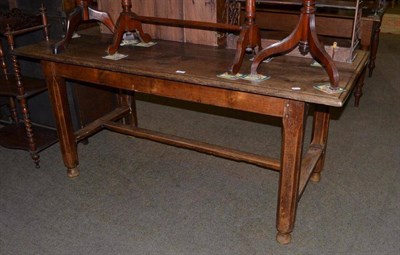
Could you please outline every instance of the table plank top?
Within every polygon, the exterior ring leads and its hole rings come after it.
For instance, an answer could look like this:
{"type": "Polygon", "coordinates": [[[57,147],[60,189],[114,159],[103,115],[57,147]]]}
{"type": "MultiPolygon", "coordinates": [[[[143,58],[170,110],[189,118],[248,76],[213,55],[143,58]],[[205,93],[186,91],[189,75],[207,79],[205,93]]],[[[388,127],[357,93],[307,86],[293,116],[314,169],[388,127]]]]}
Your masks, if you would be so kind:
{"type": "MultiPolygon", "coordinates": [[[[252,93],[256,94],[339,107],[343,106],[356,83],[358,77],[367,63],[369,53],[358,50],[356,58],[352,63],[336,63],[340,74],[340,86],[346,90],[338,94],[328,94],[315,89],[314,85],[329,82],[328,76],[323,68],[310,66],[313,60],[309,58],[282,56],[278,56],[268,63],[261,64],[258,73],[270,76],[270,79],[262,81],[232,80],[216,77],[228,70],[234,59],[235,50],[226,49],[208,46],[165,41],[157,41],[157,44],[149,48],[133,46],[121,46],[118,52],[129,56],[119,60],[111,60],[102,58],[107,55],[106,50],[112,39],[106,36],[83,36],[72,40],[66,52],[56,55],[52,53],[52,45],[44,42],[18,48],[15,52],[17,55],[40,60],[95,68],[101,70],[120,72],[148,77],[199,85],[252,93]]],[[[251,55],[245,57],[240,73],[246,74],[250,73],[251,55]]]]}

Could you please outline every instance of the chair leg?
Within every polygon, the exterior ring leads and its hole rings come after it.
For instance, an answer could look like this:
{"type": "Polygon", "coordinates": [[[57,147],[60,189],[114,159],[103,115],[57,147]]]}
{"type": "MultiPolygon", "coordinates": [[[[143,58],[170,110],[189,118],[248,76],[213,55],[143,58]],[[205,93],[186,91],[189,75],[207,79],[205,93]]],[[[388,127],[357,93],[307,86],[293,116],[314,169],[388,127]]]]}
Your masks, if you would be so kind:
{"type": "Polygon", "coordinates": [[[40,157],[37,152],[37,146],[36,142],[34,138],[34,134],[31,121],[30,119],[28,107],[26,98],[19,99],[19,103],[21,108],[24,126],[25,126],[26,136],[28,143],[29,147],[29,151],[34,162],[36,168],[40,168],[39,161],[40,161],[40,157]]]}
{"type": "Polygon", "coordinates": [[[10,97],[9,100],[9,107],[8,107],[10,112],[11,118],[11,120],[14,122],[12,123],[18,124],[19,120],[18,121],[18,116],[16,108],[16,103],[14,98],[12,97],[10,97]]]}

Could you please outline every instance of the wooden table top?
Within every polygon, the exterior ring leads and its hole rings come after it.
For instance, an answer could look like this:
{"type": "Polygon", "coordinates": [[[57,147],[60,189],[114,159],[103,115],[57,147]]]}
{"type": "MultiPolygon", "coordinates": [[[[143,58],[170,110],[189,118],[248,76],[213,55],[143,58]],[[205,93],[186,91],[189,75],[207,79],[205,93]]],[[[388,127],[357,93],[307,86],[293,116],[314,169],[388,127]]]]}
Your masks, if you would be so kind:
{"type": "MultiPolygon", "coordinates": [[[[270,79],[262,81],[232,80],[216,77],[228,70],[234,59],[235,50],[224,49],[208,46],[165,41],[157,41],[157,45],[147,48],[143,47],[121,46],[118,52],[129,56],[119,60],[110,60],[102,58],[107,55],[106,50],[112,39],[106,36],[83,36],[72,41],[66,51],[57,55],[52,54],[52,45],[44,42],[18,48],[15,53],[20,56],[49,61],[95,68],[101,70],[106,70],[194,84],[264,95],[338,107],[342,107],[356,83],[357,78],[367,63],[369,53],[358,50],[356,59],[351,63],[336,63],[340,74],[340,86],[346,90],[339,94],[328,94],[315,89],[314,85],[329,82],[328,76],[323,68],[310,66],[313,60],[308,58],[283,56],[274,58],[271,62],[260,64],[259,73],[269,75],[270,79]],[[296,86],[301,90],[292,90],[296,86]]],[[[241,69],[239,73],[248,74],[251,66],[250,56],[246,56],[241,69]]]]}

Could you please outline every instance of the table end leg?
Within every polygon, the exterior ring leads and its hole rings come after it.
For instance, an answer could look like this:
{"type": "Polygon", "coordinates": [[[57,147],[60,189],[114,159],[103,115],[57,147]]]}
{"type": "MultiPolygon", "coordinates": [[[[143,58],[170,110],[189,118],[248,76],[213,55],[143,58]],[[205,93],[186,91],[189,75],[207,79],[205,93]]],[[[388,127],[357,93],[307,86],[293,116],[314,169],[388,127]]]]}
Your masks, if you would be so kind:
{"type": "Polygon", "coordinates": [[[277,242],[284,245],[288,244],[291,242],[292,236],[291,238],[291,233],[282,233],[278,232],[276,238],[277,242]]]}

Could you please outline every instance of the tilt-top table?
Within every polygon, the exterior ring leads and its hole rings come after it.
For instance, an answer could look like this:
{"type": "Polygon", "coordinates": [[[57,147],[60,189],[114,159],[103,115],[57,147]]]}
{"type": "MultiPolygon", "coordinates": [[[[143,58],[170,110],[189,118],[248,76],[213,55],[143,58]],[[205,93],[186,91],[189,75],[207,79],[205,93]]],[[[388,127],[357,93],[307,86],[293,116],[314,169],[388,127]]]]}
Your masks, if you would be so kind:
{"type": "MultiPolygon", "coordinates": [[[[78,163],[77,142],[104,128],[121,133],[198,151],[275,170],[280,174],[277,211],[277,240],[281,243],[289,243],[294,225],[297,205],[301,195],[309,180],[319,181],[324,162],[330,117],[329,106],[342,107],[354,88],[361,88],[369,54],[360,50],[353,64],[337,63],[337,67],[340,74],[339,87],[346,90],[336,94],[328,94],[314,88],[315,84],[330,82],[324,68],[311,66],[312,59],[282,56],[267,63],[261,63],[257,72],[269,75],[271,79],[254,82],[242,79],[230,80],[216,76],[229,70],[236,51],[206,46],[163,41],[158,41],[156,45],[147,48],[141,47],[125,46],[119,47],[119,53],[129,56],[119,60],[104,59],[107,47],[111,42],[111,37],[83,36],[71,41],[69,46],[62,54],[54,55],[50,43],[44,43],[23,47],[16,50],[17,55],[40,60],[48,86],[57,126],[62,154],[69,178],[79,176],[78,163]],[[137,125],[134,98],[135,92],[148,94],[268,115],[282,118],[282,134],[281,157],[277,159],[165,134],[141,128],[137,125]],[[70,111],[68,106],[66,80],[82,81],[118,89],[134,96],[123,96],[115,110],[73,133],[70,111]],[[314,109],[314,116],[312,141],[302,154],[305,122],[309,109],[314,109]],[[124,121],[116,121],[127,116],[124,121]]],[[[245,74],[250,74],[251,62],[246,55],[241,70],[245,74]]]]}

